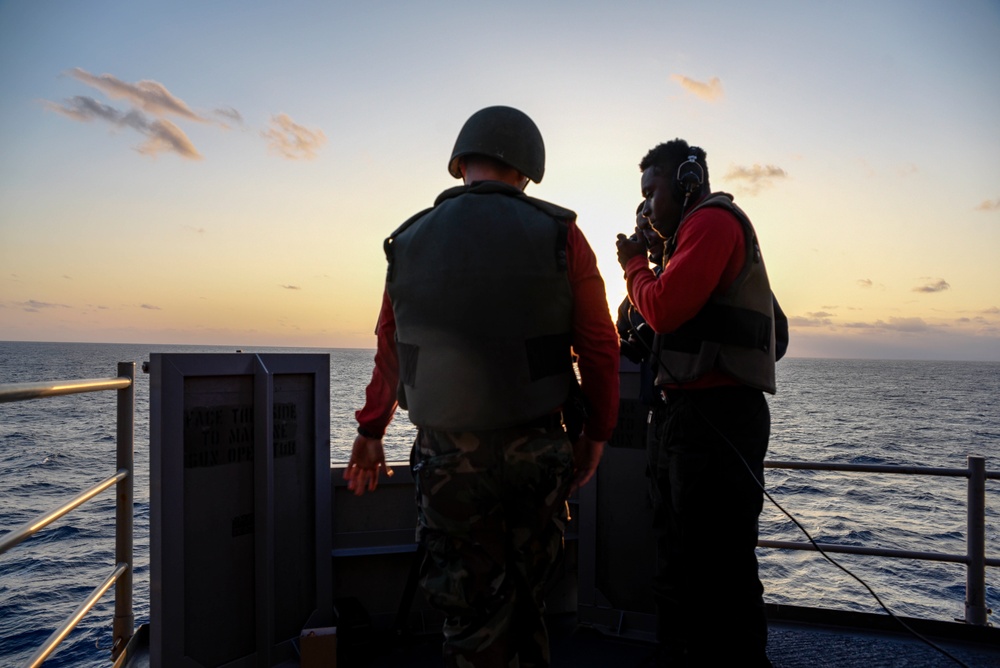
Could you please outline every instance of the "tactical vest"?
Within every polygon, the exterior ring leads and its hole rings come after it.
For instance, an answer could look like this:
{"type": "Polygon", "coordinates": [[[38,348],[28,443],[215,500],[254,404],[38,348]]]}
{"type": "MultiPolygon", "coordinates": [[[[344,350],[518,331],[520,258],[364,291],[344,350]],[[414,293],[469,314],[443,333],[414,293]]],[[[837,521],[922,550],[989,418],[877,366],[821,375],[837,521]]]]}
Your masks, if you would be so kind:
{"type": "Polygon", "coordinates": [[[765,267],[754,230],[748,217],[732,200],[732,196],[725,193],[713,193],[689,212],[686,217],[705,207],[721,207],[734,214],[743,229],[745,241],[745,261],[741,272],[725,292],[712,296],[699,313],[672,333],[657,335],[660,364],[655,384],[677,386],[694,381],[713,369],[720,370],[744,384],[773,394],[776,390],[775,375],[775,336],[773,300],[765,267]]]}
{"type": "Polygon", "coordinates": [[[577,217],[573,212],[527,196],[517,189],[498,182],[485,182],[450,189],[439,196],[433,207],[409,219],[385,241],[388,264],[387,289],[394,311],[400,375],[399,400],[415,425],[449,431],[494,429],[522,424],[557,410],[564,403],[574,380],[570,347],[572,304],[566,253],[568,223],[577,217]]]}

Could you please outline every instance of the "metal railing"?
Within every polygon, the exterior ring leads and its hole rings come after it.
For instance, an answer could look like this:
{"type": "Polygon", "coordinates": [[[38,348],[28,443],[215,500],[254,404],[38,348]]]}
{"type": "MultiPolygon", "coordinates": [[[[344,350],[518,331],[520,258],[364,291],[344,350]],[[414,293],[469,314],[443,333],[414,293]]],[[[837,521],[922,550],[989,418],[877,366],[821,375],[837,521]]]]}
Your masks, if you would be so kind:
{"type": "Polygon", "coordinates": [[[133,504],[134,469],[133,462],[135,394],[135,362],[119,362],[117,368],[117,378],[9,384],[0,385],[0,403],[107,390],[117,390],[117,414],[116,433],[117,449],[115,474],[85,490],[59,507],[0,537],[0,555],[112,486],[116,486],[115,568],[107,577],[51,635],[26,663],[33,668],[42,664],[111,587],[115,585],[115,612],[113,627],[112,659],[118,659],[134,633],[133,595],[133,504]]]}
{"type": "Polygon", "coordinates": [[[986,625],[988,613],[985,598],[986,584],[985,567],[1000,567],[1000,558],[987,558],[985,554],[986,537],[985,524],[985,483],[987,479],[1000,480],[1000,471],[986,471],[984,458],[980,456],[967,456],[968,468],[944,468],[909,466],[876,465],[775,461],[765,461],[764,468],[918,475],[926,475],[967,478],[967,519],[966,554],[953,554],[865,547],[823,543],[765,540],[758,540],[759,547],[783,549],[822,551],[828,553],[845,553],[966,564],[966,578],[965,623],[975,625],[986,625]]]}

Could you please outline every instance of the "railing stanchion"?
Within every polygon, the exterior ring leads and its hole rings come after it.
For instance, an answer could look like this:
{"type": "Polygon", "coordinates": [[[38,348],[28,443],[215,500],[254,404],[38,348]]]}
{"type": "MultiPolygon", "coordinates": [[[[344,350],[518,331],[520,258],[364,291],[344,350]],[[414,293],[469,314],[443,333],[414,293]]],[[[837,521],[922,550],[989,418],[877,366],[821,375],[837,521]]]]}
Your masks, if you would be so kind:
{"type": "Polygon", "coordinates": [[[125,376],[132,380],[127,387],[117,391],[117,469],[127,469],[128,475],[116,485],[116,560],[118,564],[126,564],[127,568],[117,581],[115,591],[115,612],[113,628],[112,660],[116,659],[125,649],[134,632],[133,589],[134,453],[135,362],[118,362],[118,377],[125,376]]]}
{"type": "Polygon", "coordinates": [[[987,622],[985,599],[985,483],[986,479],[985,460],[983,456],[968,456],[969,473],[967,499],[967,577],[965,611],[965,620],[967,624],[985,626],[987,622]]]}

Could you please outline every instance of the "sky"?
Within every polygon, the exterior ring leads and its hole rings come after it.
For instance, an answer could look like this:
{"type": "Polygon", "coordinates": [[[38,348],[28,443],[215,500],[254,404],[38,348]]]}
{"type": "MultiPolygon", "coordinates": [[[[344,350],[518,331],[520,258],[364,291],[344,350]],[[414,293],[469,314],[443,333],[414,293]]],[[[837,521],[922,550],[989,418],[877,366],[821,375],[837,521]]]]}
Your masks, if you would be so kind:
{"type": "Polygon", "coordinates": [[[638,162],[651,147],[679,136],[706,150],[712,189],[730,192],[755,223],[774,291],[791,322],[789,356],[1000,361],[1000,3],[996,0],[886,0],[718,2],[400,2],[0,0],[0,340],[371,348],[386,266],[381,242],[397,225],[455,184],[445,169],[458,131],[472,113],[491,104],[513,105],[530,115],[543,133],[547,155],[545,178],[526,192],[572,209],[597,256],[612,310],[626,294],[613,243],[618,232],[631,232],[640,195],[638,162]]]}

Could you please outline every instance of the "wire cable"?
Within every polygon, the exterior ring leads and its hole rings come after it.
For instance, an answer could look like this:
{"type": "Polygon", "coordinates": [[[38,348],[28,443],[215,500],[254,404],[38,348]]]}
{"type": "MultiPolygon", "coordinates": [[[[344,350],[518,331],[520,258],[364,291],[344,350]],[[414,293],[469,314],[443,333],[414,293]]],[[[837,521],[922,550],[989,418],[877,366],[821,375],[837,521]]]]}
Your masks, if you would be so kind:
{"type": "MultiPolygon", "coordinates": [[[[801,523],[788,511],[774,499],[764,486],[763,481],[759,480],[749,464],[729,438],[703,413],[698,405],[694,404],[695,412],[730,448],[739,459],[766,498],[800,530],[814,548],[822,557],[862,585],[884,611],[906,631],[929,646],[965,668],[969,668],[967,664],[905,623],[902,619],[892,612],[871,587],[860,577],[838,562],[825,552],[801,523]]],[[[655,359],[660,367],[666,372],[678,389],[684,389],[684,383],[679,381],[654,351],[640,336],[630,317],[627,324],[636,339],[648,354],[650,359],[655,359]]]]}

